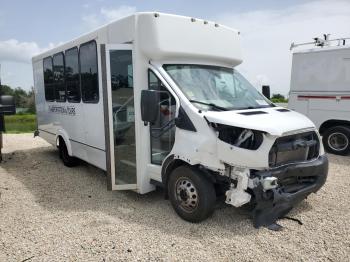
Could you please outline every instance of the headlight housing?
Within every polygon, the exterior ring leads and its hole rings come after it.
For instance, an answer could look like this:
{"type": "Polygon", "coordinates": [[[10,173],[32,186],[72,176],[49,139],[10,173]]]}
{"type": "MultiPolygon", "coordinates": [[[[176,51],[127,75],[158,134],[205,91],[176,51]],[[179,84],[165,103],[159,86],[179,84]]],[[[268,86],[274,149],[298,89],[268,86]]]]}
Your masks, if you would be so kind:
{"type": "Polygon", "coordinates": [[[255,130],[242,128],[238,127],[224,125],[220,124],[215,124],[215,128],[218,133],[218,138],[224,142],[225,142],[237,147],[246,149],[251,150],[257,150],[261,145],[263,141],[263,133],[265,132],[255,130]]]}

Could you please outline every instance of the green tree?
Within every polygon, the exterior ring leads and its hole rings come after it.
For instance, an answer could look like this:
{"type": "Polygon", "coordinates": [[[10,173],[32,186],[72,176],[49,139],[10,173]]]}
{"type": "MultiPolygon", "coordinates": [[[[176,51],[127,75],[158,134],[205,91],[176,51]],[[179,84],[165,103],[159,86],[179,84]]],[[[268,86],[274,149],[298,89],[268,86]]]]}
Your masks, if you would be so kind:
{"type": "Polygon", "coordinates": [[[17,107],[21,108],[26,107],[27,93],[27,92],[20,87],[16,87],[18,88],[15,88],[14,92],[13,96],[14,95],[16,106],[17,107]]]}
{"type": "Polygon", "coordinates": [[[1,85],[0,91],[0,95],[12,95],[14,94],[14,90],[9,86],[5,85],[1,85]]]}
{"type": "Polygon", "coordinates": [[[34,89],[32,86],[31,89],[27,94],[27,106],[26,106],[28,109],[28,113],[32,113],[34,114],[36,113],[35,100],[34,89]]]}
{"type": "Polygon", "coordinates": [[[277,93],[279,94],[274,94],[272,95],[272,99],[285,99],[285,97],[281,94],[277,93]]]}
{"type": "Polygon", "coordinates": [[[277,103],[287,103],[288,101],[282,94],[276,93],[278,94],[273,94],[271,98],[271,101],[277,103]]]}
{"type": "Polygon", "coordinates": [[[15,100],[16,107],[19,108],[27,108],[29,113],[35,113],[35,99],[33,86],[30,91],[26,91],[20,87],[18,87],[14,89],[9,86],[5,85],[1,85],[0,92],[1,95],[9,95],[14,96],[15,100]]]}

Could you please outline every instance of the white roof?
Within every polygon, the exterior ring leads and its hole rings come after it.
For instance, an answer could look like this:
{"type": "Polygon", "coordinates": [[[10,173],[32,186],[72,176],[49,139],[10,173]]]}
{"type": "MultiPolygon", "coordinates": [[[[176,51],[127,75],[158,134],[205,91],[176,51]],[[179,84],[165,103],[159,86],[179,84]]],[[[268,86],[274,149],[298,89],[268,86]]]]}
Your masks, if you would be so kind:
{"type": "Polygon", "coordinates": [[[101,27],[100,28],[44,53],[33,58],[33,60],[41,59],[45,57],[96,38],[98,43],[113,44],[131,42],[135,43],[135,49],[141,51],[148,59],[157,60],[179,60],[183,59],[187,60],[192,59],[207,61],[214,61],[232,66],[236,66],[242,62],[239,37],[239,32],[234,29],[209,21],[182,16],[152,12],[147,12],[143,13],[138,13],[110,23],[101,27]]]}
{"type": "Polygon", "coordinates": [[[229,64],[233,66],[242,62],[239,37],[239,32],[228,27],[204,20],[181,16],[165,14],[161,14],[157,17],[152,13],[142,13],[138,15],[137,25],[139,38],[138,43],[142,51],[150,58],[160,60],[185,58],[184,59],[192,58],[217,61],[229,64]]]}

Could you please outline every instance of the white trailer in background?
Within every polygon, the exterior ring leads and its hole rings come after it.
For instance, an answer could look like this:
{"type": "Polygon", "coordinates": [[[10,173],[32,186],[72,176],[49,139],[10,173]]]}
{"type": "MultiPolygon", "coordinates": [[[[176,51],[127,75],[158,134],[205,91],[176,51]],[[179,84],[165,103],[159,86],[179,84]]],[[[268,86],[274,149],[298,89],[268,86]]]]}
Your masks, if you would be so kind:
{"type": "Polygon", "coordinates": [[[336,154],[345,155],[350,154],[350,47],[346,42],[347,38],[329,40],[327,35],[324,39],[315,38],[315,42],[296,45],[292,43],[292,48],[302,45],[307,45],[312,44],[317,46],[313,48],[295,51],[293,56],[289,102],[288,107],[301,113],[309,117],[315,124],[323,137],[323,141],[326,151],[336,154]],[[334,42],[336,46],[332,45],[334,42]]]}
{"type": "Polygon", "coordinates": [[[238,207],[250,202],[257,204],[253,212],[255,227],[268,226],[286,213],[297,203],[320,188],[326,180],[328,163],[314,125],[304,115],[273,105],[233,68],[242,62],[238,31],[215,23],[199,19],[158,13],[139,13],[106,25],[99,29],[37,56],[33,60],[38,126],[37,134],[59,148],[60,156],[66,166],[74,166],[81,159],[106,171],[109,190],[134,190],[142,195],[155,189],[157,184],[163,187],[175,210],[183,219],[193,222],[203,221],[213,213],[217,196],[222,195],[228,204],[238,207]]]}

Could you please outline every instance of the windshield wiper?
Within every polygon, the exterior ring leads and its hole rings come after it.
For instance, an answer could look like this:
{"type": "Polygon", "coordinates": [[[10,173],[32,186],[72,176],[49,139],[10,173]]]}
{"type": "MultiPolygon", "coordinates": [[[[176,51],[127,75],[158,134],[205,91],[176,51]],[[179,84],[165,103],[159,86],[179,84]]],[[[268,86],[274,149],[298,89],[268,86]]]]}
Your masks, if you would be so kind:
{"type": "Polygon", "coordinates": [[[255,109],[268,108],[273,106],[269,105],[265,105],[263,106],[251,106],[245,107],[235,108],[235,110],[242,110],[251,109],[255,109]]]}
{"type": "Polygon", "coordinates": [[[201,101],[195,100],[189,100],[190,102],[199,104],[206,105],[219,110],[223,111],[227,111],[228,109],[229,108],[222,107],[217,105],[213,103],[209,103],[201,101]]]}

